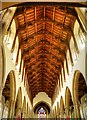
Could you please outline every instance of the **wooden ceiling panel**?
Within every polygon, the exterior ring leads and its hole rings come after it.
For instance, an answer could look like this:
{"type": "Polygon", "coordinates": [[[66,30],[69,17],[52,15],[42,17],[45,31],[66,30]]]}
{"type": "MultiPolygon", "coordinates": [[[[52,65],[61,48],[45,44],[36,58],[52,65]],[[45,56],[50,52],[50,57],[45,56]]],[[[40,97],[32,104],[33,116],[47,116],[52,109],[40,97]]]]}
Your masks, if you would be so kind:
{"type": "Polygon", "coordinates": [[[29,7],[23,6],[19,6],[21,7],[18,7],[16,12],[15,15],[16,22],[19,26],[18,30],[20,34],[19,35],[20,41],[19,39],[20,48],[22,51],[22,59],[24,59],[25,71],[27,75],[29,86],[29,90],[31,91],[32,99],[36,96],[37,93],[43,91],[47,93],[49,97],[51,97],[52,98],[54,93],[55,87],[57,84],[59,76],[61,69],[61,65],[62,67],[65,57],[66,51],[68,48],[68,43],[70,39],[71,35],[71,27],[72,29],[76,18],[74,12],[73,14],[74,9],[72,8],[65,7],[59,6],[33,6],[29,7]],[[73,18],[73,22],[72,20],[73,18]]]}
{"type": "Polygon", "coordinates": [[[37,19],[39,19],[43,17],[44,8],[43,7],[40,7],[36,8],[36,10],[37,16],[36,14],[37,19]]]}

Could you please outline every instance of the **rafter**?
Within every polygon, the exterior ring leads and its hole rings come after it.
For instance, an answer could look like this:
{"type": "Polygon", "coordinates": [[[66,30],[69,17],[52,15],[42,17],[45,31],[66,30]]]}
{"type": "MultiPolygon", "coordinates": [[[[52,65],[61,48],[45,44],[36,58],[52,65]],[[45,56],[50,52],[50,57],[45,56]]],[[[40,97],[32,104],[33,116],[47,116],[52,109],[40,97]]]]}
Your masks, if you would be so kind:
{"type": "MultiPolygon", "coordinates": [[[[65,26],[61,23],[51,19],[47,17],[46,16],[44,20],[44,17],[40,19],[34,19],[36,20],[29,22],[31,21],[27,22],[28,27],[29,26],[30,26],[39,22],[43,23],[46,22],[50,22],[56,25],[57,26],[58,26],[63,29],[63,31],[69,32],[70,34],[71,28],[70,30],[69,26],[65,26]]],[[[24,24],[20,26],[19,31],[24,30],[26,28],[26,24],[24,24]]]]}
{"type": "MultiPolygon", "coordinates": [[[[40,42],[39,40],[38,44],[33,44],[32,47],[31,45],[27,51],[24,51],[25,53],[28,52],[28,54],[30,50],[31,51],[35,48],[36,48],[40,46],[42,46],[41,40],[40,42]],[[28,50],[29,50],[29,51],[28,51],[28,50]]],[[[57,50],[60,54],[64,55],[66,53],[62,50],[61,49],[61,48],[56,45],[56,47],[53,43],[52,45],[51,43],[52,49],[57,50]]],[[[20,44],[21,47],[23,47],[21,46],[28,43],[25,41],[23,42],[21,43],[23,44],[20,44]]],[[[66,48],[68,47],[68,43],[64,42],[59,43],[62,44],[66,45],[64,44],[66,44],[67,47],[66,48]]],[[[44,50],[46,50],[48,52],[49,53],[47,50],[48,49],[45,49],[46,48],[46,45],[43,45],[44,49],[44,50]]],[[[37,54],[39,52],[42,50],[43,50],[42,47],[40,48],[42,49],[35,53],[37,54]]],[[[51,46],[49,45],[51,44],[47,45],[48,46],[51,46]]]]}
{"type": "MultiPolygon", "coordinates": [[[[58,56],[54,55],[50,50],[50,52],[46,49],[44,47],[44,50],[41,48],[35,55],[34,53],[30,56],[29,56],[28,60],[29,62],[31,58],[35,57],[36,54],[38,55],[42,55],[43,54],[44,55],[47,54],[45,55],[50,55],[51,54],[54,58],[58,59],[56,60],[61,62],[61,60],[58,56]],[[42,54],[40,53],[38,52],[40,51],[41,52],[42,50],[42,54]],[[44,52],[45,51],[47,52],[44,52]]],[[[54,47],[55,50],[56,48],[58,52],[59,50],[59,54],[61,54],[64,58],[65,56],[65,51],[64,51],[57,47],[54,47]]],[[[29,54],[28,49],[27,51],[23,51],[22,56],[24,58],[23,56],[26,56],[24,55],[29,54]]],[[[27,61],[27,60],[26,59],[26,61],[27,61]]]]}
{"type": "Polygon", "coordinates": [[[42,78],[46,77],[46,79],[48,75],[48,79],[54,81],[55,81],[56,77],[54,77],[50,74],[49,74],[48,70],[47,72],[49,75],[44,74],[46,75],[39,75],[43,73],[38,74],[38,76],[34,77],[36,76],[32,76],[30,77],[29,75],[28,79],[33,80],[33,79],[37,79],[39,78],[37,77],[42,78]]]}
{"type": "MultiPolygon", "coordinates": [[[[24,76],[24,73],[26,77],[27,74],[27,81],[29,85],[29,89],[31,94],[31,99],[33,99],[33,98],[38,92],[43,91],[45,92],[52,98],[55,91],[55,86],[57,85],[59,78],[60,80],[60,74],[63,67],[63,71],[64,79],[65,81],[64,61],[65,59],[66,61],[67,74],[68,73],[69,73],[68,67],[68,62],[66,54],[67,50],[69,50],[70,54],[71,63],[73,63],[72,55],[70,49],[69,42],[70,44],[70,39],[71,35],[73,36],[75,48],[77,49],[75,38],[72,32],[73,27],[75,18],[76,17],[72,15],[76,15],[71,11],[74,11],[74,9],[66,7],[60,6],[59,7],[53,6],[48,7],[46,6],[41,6],[41,9],[38,9],[38,6],[28,7],[30,6],[26,7],[24,4],[24,6],[17,9],[15,16],[16,22],[18,19],[18,23],[17,30],[18,32],[15,37],[15,39],[18,34],[19,40],[19,49],[21,49],[21,54],[22,54],[20,63],[19,72],[19,73],[22,72],[22,80],[24,76]],[[22,61],[23,59],[24,63],[23,71],[21,71],[22,65],[22,61]],[[70,24],[71,20],[72,22],[70,26],[70,24]],[[73,22],[72,20],[73,18],[73,22]],[[25,72],[24,71],[25,68],[25,72]]],[[[19,51],[18,51],[16,61],[16,65],[18,62],[19,51]]],[[[12,46],[12,51],[14,51],[14,50],[15,40],[12,46]]]]}
{"type": "MultiPolygon", "coordinates": [[[[49,71],[46,68],[44,68],[46,71],[51,77],[55,79],[57,78],[51,75],[51,74],[54,74],[55,76],[58,76],[57,72],[54,71],[50,69],[48,67],[49,71]],[[50,71],[50,72],[49,71],[50,71]]],[[[32,79],[36,77],[39,77],[39,76],[41,77],[40,75],[42,72],[41,68],[39,68],[40,70],[37,70],[38,71],[38,73],[41,73],[36,75],[28,75],[28,79],[32,79]],[[41,71],[40,71],[41,70],[41,71]]],[[[42,77],[44,76],[42,75],[42,77]]],[[[35,71],[35,70],[34,70],[35,71]]]]}
{"type": "MultiPolygon", "coordinates": [[[[61,64],[56,63],[56,66],[55,63],[54,65],[52,61],[51,63],[49,59],[48,61],[44,61],[44,63],[39,62],[39,63],[40,64],[36,65],[37,66],[32,69],[31,66],[27,65],[26,70],[27,71],[28,69],[28,72],[30,68],[30,72],[32,70],[33,71],[38,68],[40,67],[40,65],[44,64],[46,65],[42,67],[47,67],[49,64],[51,68],[53,67],[54,68],[55,67],[54,71],[55,70],[57,70],[61,67],[58,66],[61,64]]],[[[33,64],[33,66],[35,62],[36,63],[35,61],[33,64]]]]}

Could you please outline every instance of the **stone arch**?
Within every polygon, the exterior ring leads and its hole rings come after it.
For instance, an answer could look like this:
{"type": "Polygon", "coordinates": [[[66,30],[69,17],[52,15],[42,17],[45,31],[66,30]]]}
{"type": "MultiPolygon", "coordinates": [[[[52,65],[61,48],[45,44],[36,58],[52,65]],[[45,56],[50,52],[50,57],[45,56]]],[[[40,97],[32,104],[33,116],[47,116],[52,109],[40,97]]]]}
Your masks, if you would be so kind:
{"type": "MultiPolygon", "coordinates": [[[[76,119],[77,117],[81,117],[80,109],[81,103],[81,99],[85,96],[83,95],[87,95],[87,91],[86,93],[87,89],[86,81],[82,73],[78,70],[76,70],[74,75],[73,84],[73,89],[72,87],[73,95],[74,109],[76,119]]],[[[87,97],[86,98],[87,100],[87,97]]]]}
{"type": "Polygon", "coordinates": [[[22,93],[21,86],[18,90],[17,97],[16,97],[15,110],[15,115],[17,118],[17,116],[21,117],[22,107],[22,93]]]}
{"type": "Polygon", "coordinates": [[[73,103],[71,93],[69,88],[67,87],[66,86],[65,97],[65,111],[66,109],[65,113],[66,111],[66,116],[70,116],[71,112],[70,114],[71,110],[73,110],[73,103]]]}
{"type": "MultiPolygon", "coordinates": [[[[15,75],[13,70],[11,70],[8,74],[6,79],[5,82],[4,87],[2,92],[2,96],[4,100],[4,103],[8,103],[9,104],[8,108],[9,106],[8,111],[8,116],[9,118],[13,117],[14,111],[15,100],[16,90],[16,84],[15,75]],[[9,102],[6,102],[7,101],[9,102]]],[[[4,114],[4,113],[3,112],[3,114],[4,114]]]]}
{"type": "Polygon", "coordinates": [[[63,97],[61,95],[60,102],[60,118],[63,118],[64,116],[64,104],[63,97]]]}
{"type": "Polygon", "coordinates": [[[51,110],[51,109],[48,103],[44,102],[45,101],[41,101],[39,102],[34,106],[33,110],[36,116],[36,117],[40,117],[38,116],[43,114],[39,114],[39,112],[42,108],[46,111],[45,112],[44,116],[45,115],[44,117],[46,117],[50,114],[51,110]]]}
{"type": "MultiPolygon", "coordinates": [[[[78,87],[80,76],[82,78],[85,85],[87,86],[86,83],[86,81],[82,73],[78,70],[76,71],[75,72],[73,82],[73,99],[78,100],[79,99],[78,96],[78,87]]],[[[80,81],[81,81],[81,80],[80,79],[80,81]]]]}
{"type": "Polygon", "coordinates": [[[33,108],[33,110],[35,114],[36,117],[39,117],[39,113],[38,115],[40,109],[43,108],[45,111],[45,117],[48,117],[51,112],[51,109],[48,103],[44,102],[45,101],[41,101],[36,104],[35,105],[33,108]]]}
{"type": "Polygon", "coordinates": [[[39,92],[33,100],[33,106],[34,106],[38,103],[42,101],[50,105],[48,106],[51,106],[51,98],[49,97],[48,96],[45,92],[39,92]],[[45,100],[45,98],[46,98],[46,99],[45,100]]]}
{"type": "Polygon", "coordinates": [[[16,91],[16,85],[15,74],[13,70],[11,70],[8,74],[5,81],[3,89],[4,90],[6,84],[7,84],[11,85],[8,87],[10,87],[11,95],[12,96],[10,96],[13,101],[15,99],[16,91]],[[6,82],[10,82],[11,83],[6,83],[6,82]]]}
{"type": "Polygon", "coordinates": [[[15,75],[13,71],[10,72],[10,76],[11,80],[10,78],[11,85],[10,83],[11,91],[13,91],[12,95],[11,96],[13,100],[15,100],[16,92],[16,84],[15,75]]]}

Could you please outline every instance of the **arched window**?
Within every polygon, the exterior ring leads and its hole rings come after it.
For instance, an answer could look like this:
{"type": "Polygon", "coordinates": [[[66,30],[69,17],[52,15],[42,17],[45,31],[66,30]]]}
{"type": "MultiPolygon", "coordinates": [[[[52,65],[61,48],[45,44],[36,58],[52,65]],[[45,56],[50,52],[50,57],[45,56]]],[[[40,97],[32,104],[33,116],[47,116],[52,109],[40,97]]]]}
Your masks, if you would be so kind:
{"type": "Polygon", "coordinates": [[[41,120],[39,119],[44,118],[44,120],[46,119],[46,111],[42,106],[38,111],[38,119],[41,120]]]}

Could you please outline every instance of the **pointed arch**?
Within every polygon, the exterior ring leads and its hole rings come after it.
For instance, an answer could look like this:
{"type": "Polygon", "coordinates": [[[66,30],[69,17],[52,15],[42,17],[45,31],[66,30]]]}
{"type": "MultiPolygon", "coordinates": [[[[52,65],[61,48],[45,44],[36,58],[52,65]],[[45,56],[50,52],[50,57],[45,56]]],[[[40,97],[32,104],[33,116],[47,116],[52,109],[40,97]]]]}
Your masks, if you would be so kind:
{"type": "Polygon", "coordinates": [[[64,116],[64,104],[63,97],[61,95],[60,102],[60,117],[63,118],[64,116]]]}
{"type": "Polygon", "coordinates": [[[66,86],[65,95],[65,105],[68,107],[72,105],[72,98],[70,89],[67,87],[66,86]]]}
{"type": "Polygon", "coordinates": [[[72,86],[72,91],[73,91],[73,100],[77,101],[80,100],[81,97],[83,96],[79,94],[81,93],[82,89],[81,89],[82,87],[81,86],[83,84],[84,85],[84,88],[85,90],[83,91],[83,95],[85,94],[85,92],[87,90],[87,84],[86,84],[86,81],[82,73],[79,70],[76,70],[74,74],[74,78],[73,78],[73,86],[72,86]],[[78,90],[80,90],[78,91],[78,90]],[[79,93],[78,93],[79,92],[79,93]],[[79,96],[80,95],[80,96],[79,96]]]}
{"type": "Polygon", "coordinates": [[[72,111],[70,111],[73,107],[73,103],[71,93],[69,88],[67,87],[66,86],[65,97],[65,106],[66,114],[68,117],[71,113],[70,112],[72,111]]]}
{"type": "Polygon", "coordinates": [[[22,108],[22,92],[21,87],[19,87],[16,99],[15,102],[16,100],[15,107],[15,116],[19,116],[17,115],[21,116],[22,108]]]}
{"type": "Polygon", "coordinates": [[[81,99],[87,94],[86,90],[87,92],[87,86],[86,81],[82,73],[78,70],[76,70],[74,75],[73,82],[72,90],[73,92],[73,99],[75,106],[74,104],[75,116],[76,118],[81,117],[80,109],[81,101],[82,103],[81,99]]]}
{"type": "MultiPolygon", "coordinates": [[[[16,93],[16,85],[15,74],[13,70],[11,70],[8,74],[6,79],[5,82],[4,87],[2,93],[2,97],[4,100],[4,104],[8,103],[7,102],[7,100],[10,106],[10,108],[8,108],[8,116],[9,118],[13,116],[14,112],[14,104],[16,93]]],[[[4,107],[3,106],[3,108],[4,108],[4,107]]]]}

